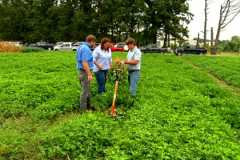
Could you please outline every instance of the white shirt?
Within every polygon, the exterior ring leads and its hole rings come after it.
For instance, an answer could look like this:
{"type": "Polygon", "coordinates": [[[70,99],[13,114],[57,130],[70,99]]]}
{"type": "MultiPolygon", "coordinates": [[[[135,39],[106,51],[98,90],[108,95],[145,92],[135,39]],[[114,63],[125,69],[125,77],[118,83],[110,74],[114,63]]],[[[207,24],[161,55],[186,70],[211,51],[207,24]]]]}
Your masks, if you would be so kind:
{"type": "Polygon", "coordinates": [[[141,58],[142,52],[141,54],[140,48],[139,50],[136,46],[133,50],[129,50],[127,58],[129,60],[138,60],[139,62],[139,63],[135,65],[130,65],[129,63],[128,67],[128,70],[140,70],[141,66],[141,58]]]}
{"type": "MultiPolygon", "coordinates": [[[[112,53],[110,48],[108,51],[101,49],[101,45],[98,46],[98,48],[97,46],[93,52],[93,56],[94,62],[98,63],[99,64],[103,65],[102,71],[103,70],[109,70],[112,63],[112,53]]],[[[93,72],[95,72],[99,71],[99,68],[94,64],[93,72]]]]}

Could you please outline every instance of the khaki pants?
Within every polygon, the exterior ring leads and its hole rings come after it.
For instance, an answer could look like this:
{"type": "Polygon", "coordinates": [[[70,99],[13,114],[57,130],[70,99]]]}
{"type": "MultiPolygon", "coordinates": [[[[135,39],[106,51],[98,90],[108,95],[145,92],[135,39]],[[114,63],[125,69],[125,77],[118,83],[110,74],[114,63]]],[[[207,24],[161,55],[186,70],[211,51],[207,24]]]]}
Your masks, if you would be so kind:
{"type": "Polygon", "coordinates": [[[79,76],[81,87],[82,91],[81,89],[80,102],[80,109],[84,110],[89,109],[90,109],[91,105],[90,107],[90,96],[91,98],[90,89],[90,81],[88,81],[88,77],[86,72],[82,70],[81,69],[79,76]]]}

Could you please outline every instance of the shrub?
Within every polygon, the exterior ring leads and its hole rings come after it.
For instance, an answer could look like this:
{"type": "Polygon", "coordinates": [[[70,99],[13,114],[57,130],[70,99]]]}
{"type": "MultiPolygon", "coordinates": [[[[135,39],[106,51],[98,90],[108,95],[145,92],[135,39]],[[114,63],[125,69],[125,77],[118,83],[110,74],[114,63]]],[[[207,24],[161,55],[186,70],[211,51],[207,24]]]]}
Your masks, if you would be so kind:
{"type": "Polygon", "coordinates": [[[0,43],[0,52],[21,52],[22,51],[22,47],[18,46],[15,45],[15,44],[8,42],[3,42],[5,41],[1,42],[0,43]]]}
{"type": "Polygon", "coordinates": [[[39,47],[24,47],[22,51],[24,53],[38,52],[40,52],[44,51],[44,49],[39,47]]]}

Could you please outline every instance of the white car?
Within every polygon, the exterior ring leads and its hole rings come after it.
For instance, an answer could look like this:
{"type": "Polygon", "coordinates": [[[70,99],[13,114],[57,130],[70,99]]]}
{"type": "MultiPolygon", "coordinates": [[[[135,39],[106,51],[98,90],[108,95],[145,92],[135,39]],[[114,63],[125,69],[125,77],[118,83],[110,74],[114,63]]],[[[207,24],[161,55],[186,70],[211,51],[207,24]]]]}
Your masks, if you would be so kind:
{"type": "Polygon", "coordinates": [[[76,42],[72,44],[72,50],[75,51],[85,42],[76,42]]]}
{"type": "Polygon", "coordinates": [[[72,42],[64,42],[55,46],[54,47],[54,51],[72,51],[72,42]]]}

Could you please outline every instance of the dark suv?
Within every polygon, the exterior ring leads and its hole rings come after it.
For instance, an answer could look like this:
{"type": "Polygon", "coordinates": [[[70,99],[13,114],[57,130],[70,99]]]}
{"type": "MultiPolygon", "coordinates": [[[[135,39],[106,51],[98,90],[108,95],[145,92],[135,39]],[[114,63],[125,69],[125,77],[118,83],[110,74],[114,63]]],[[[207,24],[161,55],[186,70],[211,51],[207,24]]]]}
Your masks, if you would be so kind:
{"type": "Polygon", "coordinates": [[[49,50],[53,50],[54,46],[55,45],[47,42],[38,42],[34,44],[30,44],[29,47],[33,47],[45,49],[49,50]]]}
{"type": "Polygon", "coordinates": [[[189,54],[193,54],[200,55],[207,54],[207,49],[203,48],[193,48],[188,47],[184,48],[178,48],[175,50],[175,54],[178,55],[189,54]]]}

